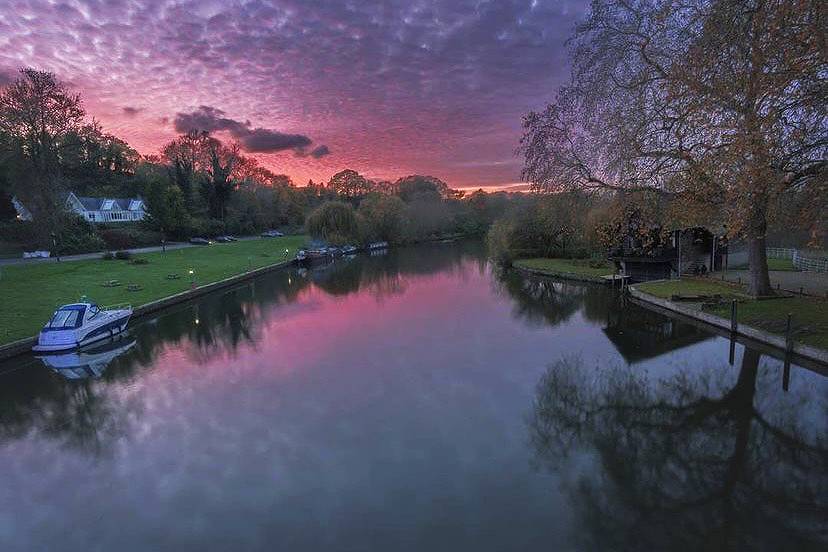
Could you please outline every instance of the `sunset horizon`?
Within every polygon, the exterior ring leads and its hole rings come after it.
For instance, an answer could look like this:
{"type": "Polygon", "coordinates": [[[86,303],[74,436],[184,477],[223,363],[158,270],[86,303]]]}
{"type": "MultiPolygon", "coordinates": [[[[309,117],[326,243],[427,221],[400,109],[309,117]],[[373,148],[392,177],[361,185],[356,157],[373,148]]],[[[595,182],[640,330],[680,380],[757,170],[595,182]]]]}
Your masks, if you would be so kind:
{"type": "Polygon", "coordinates": [[[520,183],[521,160],[514,154],[525,112],[543,107],[550,91],[569,74],[564,42],[587,2],[528,2],[387,4],[379,7],[319,2],[282,2],[272,6],[257,2],[167,2],[86,4],[79,2],[52,3],[11,1],[0,8],[0,85],[12,81],[22,66],[51,72],[81,95],[89,116],[144,155],[157,155],[165,144],[196,122],[224,141],[240,143],[244,152],[275,173],[288,174],[296,185],[328,180],[335,173],[350,167],[370,179],[391,180],[414,174],[434,175],[458,190],[501,189],[520,183]]]}

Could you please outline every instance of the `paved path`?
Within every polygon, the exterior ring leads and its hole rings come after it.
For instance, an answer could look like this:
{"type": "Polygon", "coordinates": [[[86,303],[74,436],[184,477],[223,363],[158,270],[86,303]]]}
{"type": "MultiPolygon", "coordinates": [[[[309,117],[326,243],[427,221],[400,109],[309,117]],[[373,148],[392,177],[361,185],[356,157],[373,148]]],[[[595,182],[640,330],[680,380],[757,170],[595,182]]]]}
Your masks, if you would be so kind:
{"type": "MultiPolygon", "coordinates": [[[[0,259],[0,266],[9,265],[31,264],[49,262],[58,262],[56,257],[25,259],[21,257],[0,259]]],[[[105,251],[98,252],[61,256],[59,262],[95,259],[99,259],[105,251]]],[[[153,246],[149,247],[126,249],[132,254],[162,251],[162,246],[153,246]]],[[[173,242],[166,245],[166,250],[172,250],[190,247],[194,247],[194,245],[187,243],[173,242]]]]}
{"type": "MultiPolygon", "coordinates": [[[[795,293],[799,293],[801,287],[805,294],[824,297],[828,296],[828,273],[789,271],[770,271],[770,278],[772,286],[776,288],[778,284],[782,289],[790,291],[795,293]]],[[[740,278],[743,283],[747,283],[749,279],[749,274],[747,270],[730,270],[726,272],[726,280],[736,282],[740,278]]],[[[721,278],[721,272],[710,275],[714,278],[721,278]]]]}

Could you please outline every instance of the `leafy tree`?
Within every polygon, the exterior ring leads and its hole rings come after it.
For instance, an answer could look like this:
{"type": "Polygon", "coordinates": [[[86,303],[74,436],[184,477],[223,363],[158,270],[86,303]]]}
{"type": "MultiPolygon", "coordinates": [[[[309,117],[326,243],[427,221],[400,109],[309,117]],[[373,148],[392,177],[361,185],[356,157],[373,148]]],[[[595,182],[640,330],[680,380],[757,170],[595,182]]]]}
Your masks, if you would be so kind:
{"type": "Polygon", "coordinates": [[[413,175],[398,179],[393,186],[397,193],[404,201],[409,202],[417,200],[429,200],[433,201],[451,199],[459,199],[463,197],[463,192],[451,189],[446,183],[436,177],[417,175],[413,175]]]}
{"type": "Polygon", "coordinates": [[[180,188],[161,179],[155,179],[148,184],[145,197],[148,213],[148,219],[146,223],[149,227],[160,231],[167,235],[181,238],[185,237],[189,226],[190,218],[186,208],[184,196],[180,188]]]}
{"type": "Polygon", "coordinates": [[[799,2],[710,0],[641,0],[596,0],[573,38],[573,77],[544,112],[526,115],[521,149],[526,161],[524,175],[539,192],[571,187],[622,190],[654,190],[679,196],[719,224],[725,220],[731,234],[744,236],[749,244],[750,290],[755,295],[771,295],[766,256],[766,230],[782,197],[791,193],[806,193],[825,180],[827,134],[825,81],[826,3],[809,0],[799,2]]]}
{"type": "Polygon", "coordinates": [[[403,238],[406,224],[405,217],[405,204],[399,197],[372,193],[361,202],[358,211],[359,218],[362,228],[361,234],[364,239],[371,241],[383,240],[392,243],[399,243],[403,238]]]}
{"type": "Polygon", "coordinates": [[[341,245],[359,241],[359,225],[355,210],[350,204],[339,201],[331,201],[323,204],[307,216],[306,227],[311,236],[323,239],[332,244],[341,245]]]}
{"type": "Polygon", "coordinates": [[[14,177],[15,191],[36,219],[43,239],[58,228],[63,212],[61,201],[63,186],[61,163],[61,154],[68,135],[80,131],[85,113],[79,95],[73,93],[51,73],[29,69],[21,69],[18,78],[6,87],[0,94],[0,130],[8,139],[8,146],[18,162],[14,177]]]}
{"type": "Polygon", "coordinates": [[[363,197],[372,191],[372,182],[355,171],[350,169],[346,169],[332,176],[328,184],[328,188],[339,196],[344,198],[351,199],[363,197]]]}

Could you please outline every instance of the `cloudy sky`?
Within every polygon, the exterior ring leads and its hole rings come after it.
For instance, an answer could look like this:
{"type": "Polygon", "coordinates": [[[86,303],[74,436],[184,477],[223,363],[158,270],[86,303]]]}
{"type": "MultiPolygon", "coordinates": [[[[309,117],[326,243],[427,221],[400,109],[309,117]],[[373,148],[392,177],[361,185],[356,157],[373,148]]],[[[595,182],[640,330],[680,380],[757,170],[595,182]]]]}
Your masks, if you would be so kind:
{"type": "Polygon", "coordinates": [[[289,174],[298,183],[329,178],[336,171],[350,167],[370,177],[391,179],[414,173],[434,175],[457,187],[502,186],[518,182],[521,163],[514,153],[520,134],[520,117],[525,111],[542,107],[568,73],[565,40],[585,8],[586,0],[447,0],[357,1],[283,0],[242,2],[150,0],[1,0],[0,5],[0,84],[23,65],[52,71],[82,93],[88,113],[144,154],[155,153],[180,130],[199,125],[238,143],[272,170],[289,174]]]}

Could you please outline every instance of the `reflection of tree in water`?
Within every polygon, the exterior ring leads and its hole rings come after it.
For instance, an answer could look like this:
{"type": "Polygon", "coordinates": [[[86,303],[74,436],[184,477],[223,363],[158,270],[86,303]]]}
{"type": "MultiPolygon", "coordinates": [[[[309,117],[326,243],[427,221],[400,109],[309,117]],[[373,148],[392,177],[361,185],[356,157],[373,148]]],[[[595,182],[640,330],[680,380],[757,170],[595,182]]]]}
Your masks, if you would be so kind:
{"type": "Polygon", "coordinates": [[[458,242],[438,245],[430,244],[389,250],[386,254],[376,256],[368,255],[360,255],[352,259],[339,259],[326,266],[318,266],[310,271],[309,276],[317,287],[334,296],[340,296],[363,291],[367,291],[380,300],[388,296],[402,294],[406,288],[406,275],[425,275],[440,272],[464,271],[470,258],[478,259],[481,253],[475,242],[458,242]]]}
{"type": "MultiPolygon", "coordinates": [[[[540,461],[557,470],[578,457],[589,466],[569,489],[574,506],[584,526],[581,535],[587,548],[605,550],[670,550],[817,549],[825,544],[828,515],[828,438],[825,431],[825,404],[815,419],[808,419],[807,401],[792,402],[790,396],[770,395],[779,391],[777,378],[759,368],[759,353],[746,349],[736,383],[727,385],[724,371],[712,370],[680,374],[659,383],[648,380],[629,369],[601,370],[597,376],[576,361],[561,361],[551,367],[539,384],[529,432],[540,461]]],[[[823,401],[825,395],[807,397],[823,401]]]]}
{"type": "Polygon", "coordinates": [[[536,326],[550,325],[554,326],[566,321],[580,308],[591,291],[586,286],[542,277],[529,276],[516,271],[508,270],[497,273],[495,281],[499,291],[507,293],[514,302],[514,315],[536,326]]]}

